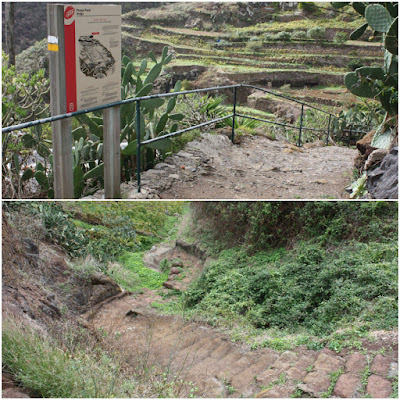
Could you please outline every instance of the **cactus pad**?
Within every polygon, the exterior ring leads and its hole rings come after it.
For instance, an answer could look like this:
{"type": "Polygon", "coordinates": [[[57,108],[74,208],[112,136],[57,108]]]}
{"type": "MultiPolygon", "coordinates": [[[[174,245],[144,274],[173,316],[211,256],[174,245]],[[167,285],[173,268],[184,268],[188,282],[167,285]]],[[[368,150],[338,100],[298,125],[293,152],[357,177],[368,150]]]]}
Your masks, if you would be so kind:
{"type": "Polygon", "coordinates": [[[379,67],[361,67],[356,70],[357,74],[362,77],[367,77],[372,79],[376,79],[383,80],[385,75],[383,68],[379,67]]]}
{"type": "Polygon", "coordinates": [[[355,30],[350,34],[350,39],[352,40],[356,40],[360,38],[364,33],[368,27],[368,23],[365,23],[365,24],[361,26],[355,30]]]}
{"type": "Polygon", "coordinates": [[[397,55],[398,53],[398,16],[393,22],[391,25],[385,38],[385,48],[391,53],[397,55]]]}
{"type": "Polygon", "coordinates": [[[365,16],[369,25],[370,25],[373,30],[384,33],[387,33],[393,21],[393,19],[388,11],[382,5],[378,4],[372,4],[367,7],[365,11],[365,16]]]}
{"type": "Polygon", "coordinates": [[[345,75],[344,81],[345,85],[350,92],[357,96],[370,98],[374,98],[377,94],[372,85],[362,81],[358,75],[354,72],[350,72],[345,75]]]}
{"type": "Polygon", "coordinates": [[[363,16],[365,16],[365,11],[366,7],[365,3],[361,2],[352,2],[352,6],[354,9],[356,11],[363,16]]]}

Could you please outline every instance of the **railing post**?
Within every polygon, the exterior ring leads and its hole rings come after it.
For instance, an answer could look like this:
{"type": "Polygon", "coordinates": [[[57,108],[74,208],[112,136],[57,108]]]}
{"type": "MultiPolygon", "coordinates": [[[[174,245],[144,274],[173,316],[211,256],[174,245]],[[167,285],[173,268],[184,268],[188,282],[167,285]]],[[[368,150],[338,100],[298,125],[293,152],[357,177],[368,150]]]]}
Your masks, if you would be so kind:
{"type": "Polygon", "coordinates": [[[350,147],[351,139],[352,130],[352,126],[351,124],[349,129],[348,136],[348,147],[350,147]]]}
{"type": "Polygon", "coordinates": [[[236,108],[237,96],[237,87],[234,87],[234,97],[233,102],[234,100],[233,109],[232,126],[232,132],[231,139],[232,143],[234,142],[234,138],[235,124],[236,108]]]}
{"type": "Polygon", "coordinates": [[[141,156],[140,133],[141,128],[140,125],[140,103],[139,99],[136,103],[136,127],[137,147],[137,181],[138,193],[140,193],[141,192],[140,171],[141,170],[140,165],[141,156]]]}
{"type": "Polygon", "coordinates": [[[301,136],[302,132],[303,118],[304,104],[302,104],[300,120],[299,137],[298,143],[298,147],[301,147],[301,136]]]}
{"type": "Polygon", "coordinates": [[[328,127],[326,141],[326,145],[328,145],[329,141],[330,133],[331,117],[333,115],[329,114],[329,118],[328,127]]]}
{"type": "Polygon", "coordinates": [[[121,165],[120,158],[121,160],[120,151],[120,108],[119,106],[103,109],[103,129],[104,151],[104,181],[105,199],[113,199],[120,195],[121,165]]]}

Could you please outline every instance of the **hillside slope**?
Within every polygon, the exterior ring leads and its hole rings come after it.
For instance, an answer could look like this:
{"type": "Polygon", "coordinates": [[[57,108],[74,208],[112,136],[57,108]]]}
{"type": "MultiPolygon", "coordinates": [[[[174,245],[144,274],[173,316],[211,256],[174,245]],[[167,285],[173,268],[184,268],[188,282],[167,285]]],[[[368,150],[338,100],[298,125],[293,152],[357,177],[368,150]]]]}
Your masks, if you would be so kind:
{"type": "Polygon", "coordinates": [[[85,203],[36,204],[7,204],[3,211],[3,357],[6,375],[3,389],[18,390],[20,384],[29,396],[56,397],[239,397],[390,397],[397,397],[398,344],[397,327],[397,205],[393,203],[288,203],[193,203],[189,214],[186,205],[167,203],[85,203]],[[59,374],[49,374],[48,354],[59,369],[59,374]]]}

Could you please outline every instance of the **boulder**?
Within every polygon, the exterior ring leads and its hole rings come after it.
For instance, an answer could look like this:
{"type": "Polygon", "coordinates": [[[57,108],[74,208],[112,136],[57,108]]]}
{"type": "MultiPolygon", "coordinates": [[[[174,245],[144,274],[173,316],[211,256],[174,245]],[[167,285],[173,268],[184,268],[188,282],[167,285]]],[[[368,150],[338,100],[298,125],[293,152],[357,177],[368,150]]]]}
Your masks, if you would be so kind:
{"type": "Polygon", "coordinates": [[[368,382],[366,390],[367,390],[367,394],[374,398],[388,398],[392,392],[392,387],[391,382],[377,375],[372,375],[368,377],[368,382]]]}
{"type": "Polygon", "coordinates": [[[182,260],[178,259],[177,259],[173,261],[172,262],[171,267],[172,265],[171,271],[172,269],[173,268],[183,268],[184,265],[183,264],[182,260]]]}
{"type": "Polygon", "coordinates": [[[367,185],[367,189],[373,199],[398,199],[398,147],[396,147],[391,150],[389,154],[384,157],[380,166],[372,171],[368,172],[367,185]]]}
{"type": "Polygon", "coordinates": [[[388,153],[389,151],[386,149],[376,149],[368,156],[364,169],[366,170],[375,165],[381,162],[388,153]]]}
{"type": "Polygon", "coordinates": [[[170,275],[175,275],[180,274],[181,271],[180,270],[178,267],[172,267],[170,271],[170,275]]]}

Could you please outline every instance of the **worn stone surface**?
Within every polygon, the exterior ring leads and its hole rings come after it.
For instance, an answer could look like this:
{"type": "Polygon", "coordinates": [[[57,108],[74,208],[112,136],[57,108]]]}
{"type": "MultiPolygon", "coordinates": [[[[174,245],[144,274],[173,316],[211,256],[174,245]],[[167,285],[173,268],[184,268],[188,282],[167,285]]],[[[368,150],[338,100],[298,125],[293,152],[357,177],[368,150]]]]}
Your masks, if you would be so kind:
{"type": "Polygon", "coordinates": [[[280,370],[273,369],[269,369],[264,372],[258,375],[256,378],[257,384],[258,382],[260,386],[268,386],[279,378],[280,370]]]}
{"type": "Polygon", "coordinates": [[[378,356],[375,356],[372,362],[371,367],[371,371],[372,373],[386,377],[388,373],[390,365],[390,359],[389,359],[385,357],[380,354],[376,355],[378,356]]]}
{"type": "Polygon", "coordinates": [[[328,390],[330,383],[330,378],[328,374],[322,371],[315,371],[308,374],[304,379],[304,383],[297,386],[302,390],[312,396],[316,397],[320,397],[320,394],[328,390]]]}
{"type": "Polygon", "coordinates": [[[294,391],[293,387],[288,386],[284,385],[286,386],[277,386],[270,389],[265,390],[259,393],[256,397],[257,398],[290,398],[294,391]]]}
{"type": "Polygon", "coordinates": [[[338,370],[343,366],[344,362],[344,361],[341,357],[328,355],[324,353],[321,353],[318,357],[315,363],[315,369],[317,370],[324,371],[328,373],[334,372],[338,370]]]}
{"type": "Polygon", "coordinates": [[[273,368],[280,370],[282,369],[286,369],[296,362],[298,359],[298,355],[294,352],[290,351],[286,351],[277,359],[273,365],[273,368]]]}
{"type": "Polygon", "coordinates": [[[180,274],[181,270],[177,267],[172,267],[170,271],[171,276],[172,275],[175,275],[180,274]]]}
{"type": "MultiPolygon", "coordinates": [[[[142,180],[141,193],[138,193],[136,181],[121,184],[121,193],[124,198],[169,199],[264,199],[323,198],[327,197],[342,198],[348,197],[344,189],[351,183],[351,174],[356,150],[339,146],[330,146],[300,149],[283,141],[271,140],[266,137],[272,130],[266,126],[261,127],[267,135],[244,136],[240,137],[240,145],[234,145],[226,135],[204,133],[201,140],[188,143],[183,150],[166,158],[161,167],[157,167],[157,174],[145,170],[141,175],[142,180]]],[[[104,190],[99,190],[95,195],[86,197],[88,199],[104,197],[104,190]]]]}
{"type": "Polygon", "coordinates": [[[365,367],[366,360],[366,356],[360,353],[354,353],[349,356],[349,357],[346,362],[346,370],[347,372],[352,371],[359,371],[364,369],[365,367]]]}
{"type": "Polygon", "coordinates": [[[305,376],[307,375],[307,371],[304,369],[293,367],[292,367],[287,370],[287,376],[294,381],[302,381],[305,376]]]}
{"type": "Polygon", "coordinates": [[[374,398],[388,398],[392,392],[392,387],[391,382],[377,375],[371,375],[368,379],[367,389],[367,393],[373,397],[374,398]]]}
{"type": "Polygon", "coordinates": [[[334,396],[339,397],[347,398],[358,397],[357,394],[361,386],[360,376],[351,373],[347,373],[340,376],[335,386],[333,393],[334,396]]]}

